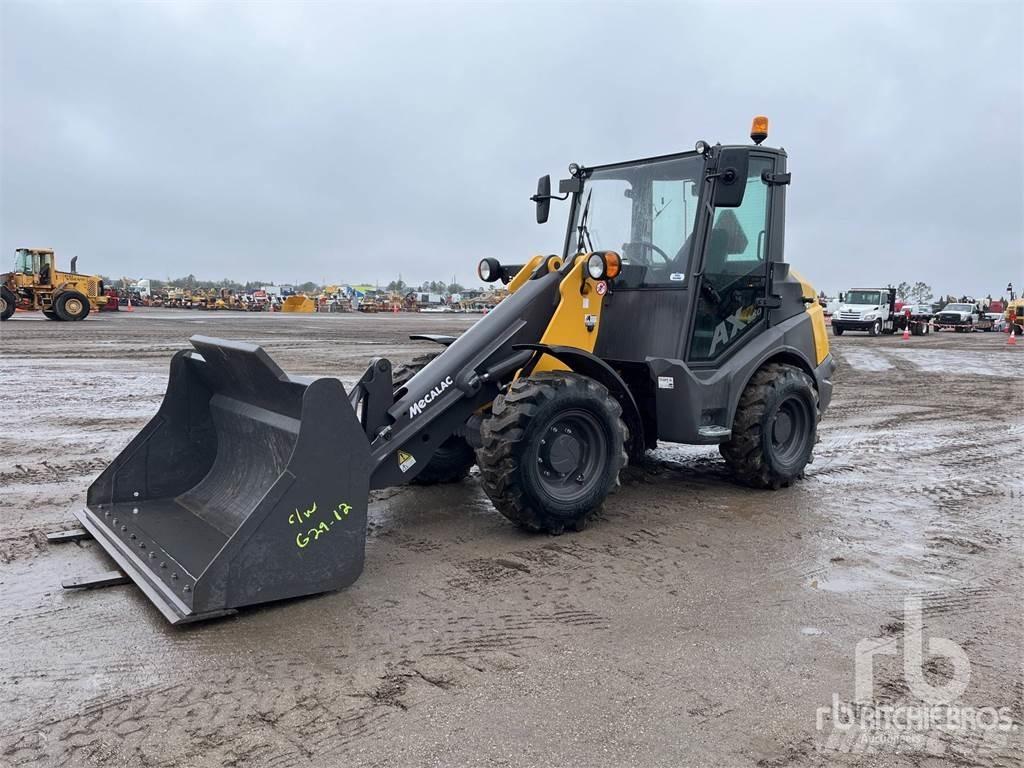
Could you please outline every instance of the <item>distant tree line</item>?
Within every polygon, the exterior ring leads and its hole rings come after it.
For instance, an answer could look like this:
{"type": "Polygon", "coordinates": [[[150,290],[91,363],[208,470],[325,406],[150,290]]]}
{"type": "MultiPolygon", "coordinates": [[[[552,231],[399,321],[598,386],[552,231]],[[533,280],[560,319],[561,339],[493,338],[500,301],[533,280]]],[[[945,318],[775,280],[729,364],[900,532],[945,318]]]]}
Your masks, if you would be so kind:
{"type": "MultiPolygon", "coordinates": [[[[219,280],[200,280],[193,273],[186,276],[164,280],[150,279],[151,290],[156,291],[174,288],[192,291],[218,291],[222,289],[228,289],[236,293],[250,293],[274,282],[262,280],[252,280],[241,282],[226,278],[219,280]]],[[[426,281],[418,285],[407,284],[400,276],[397,280],[393,280],[385,286],[387,291],[403,294],[413,291],[427,293],[448,294],[465,292],[465,287],[456,282],[447,283],[443,281],[426,281]]],[[[309,281],[294,285],[296,292],[314,294],[321,292],[325,286],[309,281]]],[[[128,279],[115,280],[100,274],[105,284],[113,286],[125,283],[122,287],[127,287],[128,279]]]]}
{"type": "Polygon", "coordinates": [[[455,282],[449,283],[442,281],[426,281],[419,285],[410,285],[406,283],[400,277],[396,280],[393,280],[385,286],[387,291],[398,293],[406,293],[412,291],[427,293],[446,294],[462,293],[465,289],[464,286],[455,282]]]}
{"type": "Polygon", "coordinates": [[[911,301],[916,304],[926,304],[931,302],[934,297],[931,286],[919,281],[912,284],[907,282],[900,282],[896,287],[897,297],[904,301],[911,301]]]}

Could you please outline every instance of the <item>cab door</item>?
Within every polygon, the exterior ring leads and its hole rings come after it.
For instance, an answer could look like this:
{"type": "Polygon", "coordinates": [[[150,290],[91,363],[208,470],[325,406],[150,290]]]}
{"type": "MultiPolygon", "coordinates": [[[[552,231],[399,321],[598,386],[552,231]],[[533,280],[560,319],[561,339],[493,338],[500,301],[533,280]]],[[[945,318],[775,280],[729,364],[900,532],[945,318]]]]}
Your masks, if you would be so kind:
{"type": "Polygon", "coordinates": [[[650,164],[636,182],[616,192],[632,202],[632,216],[629,228],[618,240],[623,257],[622,270],[604,301],[601,331],[595,349],[597,356],[617,364],[642,363],[649,357],[681,359],[685,349],[685,327],[692,301],[690,262],[699,202],[700,173],[694,170],[700,161],[685,159],[650,164]]]}
{"type": "Polygon", "coordinates": [[[776,160],[773,155],[751,152],[744,195],[740,207],[714,208],[700,263],[694,276],[695,308],[686,360],[694,368],[715,367],[726,357],[766,326],[766,311],[756,300],[765,296],[773,254],[768,252],[772,241],[772,187],[763,179],[763,175],[774,173],[776,160]]]}
{"type": "Polygon", "coordinates": [[[53,272],[53,254],[49,253],[36,253],[33,260],[38,282],[42,286],[48,286],[52,285],[54,277],[53,272]]]}

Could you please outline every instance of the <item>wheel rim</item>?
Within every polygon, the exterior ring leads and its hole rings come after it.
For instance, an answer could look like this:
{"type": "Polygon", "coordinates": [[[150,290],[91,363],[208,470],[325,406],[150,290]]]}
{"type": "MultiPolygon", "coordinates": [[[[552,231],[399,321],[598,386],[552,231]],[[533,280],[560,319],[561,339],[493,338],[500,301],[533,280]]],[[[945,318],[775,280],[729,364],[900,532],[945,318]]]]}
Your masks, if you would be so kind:
{"type": "Polygon", "coordinates": [[[5,313],[8,307],[7,301],[4,297],[0,296],[0,314],[5,313]]]}
{"type": "Polygon", "coordinates": [[[791,396],[781,402],[770,423],[768,433],[772,454],[778,469],[786,471],[797,468],[808,450],[814,419],[813,409],[803,397],[791,396]]]}
{"type": "Polygon", "coordinates": [[[573,503],[587,496],[605,480],[604,471],[608,456],[608,447],[604,429],[598,418],[587,410],[573,409],[559,413],[546,423],[537,444],[535,463],[540,486],[553,500],[563,503],[573,503]]]}
{"type": "Polygon", "coordinates": [[[81,301],[76,298],[69,298],[64,305],[65,310],[70,314],[75,316],[79,315],[82,311],[83,306],[81,301]]]}

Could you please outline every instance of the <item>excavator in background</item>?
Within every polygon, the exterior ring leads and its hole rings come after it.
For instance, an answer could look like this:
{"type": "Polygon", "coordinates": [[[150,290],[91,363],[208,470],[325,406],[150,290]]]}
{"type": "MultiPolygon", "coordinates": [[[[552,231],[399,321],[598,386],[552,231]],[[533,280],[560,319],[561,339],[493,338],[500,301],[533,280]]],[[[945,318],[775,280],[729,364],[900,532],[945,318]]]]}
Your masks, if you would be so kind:
{"type": "Polygon", "coordinates": [[[418,335],[440,349],[399,370],[376,357],[349,392],[338,379],[289,376],[254,344],[197,336],[171,359],[169,384],[159,412],[88,489],[86,506],[75,513],[81,523],[172,624],[226,615],[242,607],[338,589],[353,583],[363,570],[369,489],[459,481],[477,464],[482,487],[499,513],[526,531],[556,534],[585,527],[618,485],[622,467],[661,441],[717,446],[736,480],[755,489],[780,489],[798,481],[812,457],[819,419],[831,401],[834,364],[816,291],[784,261],[785,193],[791,179],[784,150],[764,147],[768,119],[755,118],[750,145],[698,144],[688,152],[588,167],[574,164],[554,195],[548,175],[540,178],[534,200],[539,224],[547,220],[552,200],[568,201],[567,227],[561,251],[510,265],[485,257],[477,267],[481,280],[506,284],[510,295],[460,336],[418,335]]]}
{"type": "Polygon", "coordinates": [[[49,249],[18,248],[16,252],[14,270],[0,275],[0,320],[6,321],[12,316],[17,308],[41,311],[50,320],[74,321],[81,320],[88,316],[91,310],[97,310],[108,301],[102,279],[97,276],[79,274],[76,269],[77,257],[71,259],[70,272],[59,271],[56,267],[54,251],[49,249]]]}

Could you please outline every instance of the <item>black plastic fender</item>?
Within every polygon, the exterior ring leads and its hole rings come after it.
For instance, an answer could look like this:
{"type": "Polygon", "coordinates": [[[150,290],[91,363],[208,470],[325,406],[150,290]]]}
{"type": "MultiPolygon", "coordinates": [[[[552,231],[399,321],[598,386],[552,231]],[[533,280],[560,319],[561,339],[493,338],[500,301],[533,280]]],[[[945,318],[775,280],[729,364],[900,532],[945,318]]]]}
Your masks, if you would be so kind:
{"type": "Polygon", "coordinates": [[[623,418],[629,430],[629,442],[627,449],[631,458],[635,458],[643,454],[645,447],[643,423],[637,403],[631,391],[618,373],[602,359],[591,353],[575,347],[531,343],[514,345],[513,349],[535,351],[534,359],[523,368],[523,375],[528,375],[544,353],[557,359],[575,372],[590,377],[604,385],[620,404],[622,408],[623,418]]]}

